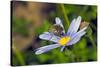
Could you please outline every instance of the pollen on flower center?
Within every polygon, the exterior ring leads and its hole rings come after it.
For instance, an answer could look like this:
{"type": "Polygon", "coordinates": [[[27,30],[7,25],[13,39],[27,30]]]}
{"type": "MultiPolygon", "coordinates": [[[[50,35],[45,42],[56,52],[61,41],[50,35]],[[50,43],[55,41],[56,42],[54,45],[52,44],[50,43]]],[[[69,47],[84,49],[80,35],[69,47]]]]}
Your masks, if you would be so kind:
{"type": "Polygon", "coordinates": [[[71,38],[68,36],[64,37],[63,37],[57,42],[61,45],[64,46],[69,42],[71,38]]]}

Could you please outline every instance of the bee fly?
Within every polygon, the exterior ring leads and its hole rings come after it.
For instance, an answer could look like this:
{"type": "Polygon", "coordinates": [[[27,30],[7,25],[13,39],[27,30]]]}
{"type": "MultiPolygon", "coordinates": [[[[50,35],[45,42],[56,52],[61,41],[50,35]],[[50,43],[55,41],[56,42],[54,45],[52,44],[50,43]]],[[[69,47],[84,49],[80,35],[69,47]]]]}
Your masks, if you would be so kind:
{"type": "Polygon", "coordinates": [[[64,34],[63,32],[63,28],[59,25],[54,24],[54,25],[50,27],[49,32],[53,33],[58,36],[60,36],[64,34]]]}

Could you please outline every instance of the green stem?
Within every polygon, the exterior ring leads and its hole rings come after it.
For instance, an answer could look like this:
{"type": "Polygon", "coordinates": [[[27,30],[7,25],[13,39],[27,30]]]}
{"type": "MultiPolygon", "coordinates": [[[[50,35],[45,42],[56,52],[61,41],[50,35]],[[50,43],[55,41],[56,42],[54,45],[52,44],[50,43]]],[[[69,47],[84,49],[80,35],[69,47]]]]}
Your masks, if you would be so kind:
{"type": "Polygon", "coordinates": [[[96,48],[96,46],[92,36],[89,37],[93,47],[96,48]]]}
{"type": "Polygon", "coordinates": [[[23,57],[20,51],[14,46],[13,45],[13,49],[15,52],[16,56],[19,61],[21,65],[25,65],[25,63],[23,59],[23,57]]]}
{"type": "Polygon", "coordinates": [[[64,16],[65,21],[65,23],[66,21],[68,28],[70,24],[68,23],[70,23],[68,19],[67,12],[65,10],[64,4],[61,4],[61,8],[64,16]]]}

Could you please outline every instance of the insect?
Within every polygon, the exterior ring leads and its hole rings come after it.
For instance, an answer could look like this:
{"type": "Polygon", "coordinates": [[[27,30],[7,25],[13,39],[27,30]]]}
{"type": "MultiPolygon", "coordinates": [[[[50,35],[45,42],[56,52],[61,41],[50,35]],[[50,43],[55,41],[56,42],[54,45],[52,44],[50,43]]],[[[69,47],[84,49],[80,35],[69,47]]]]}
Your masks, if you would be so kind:
{"type": "MultiPolygon", "coordinates": [[[[44,36],[45,41],[46,39],[51,40],[55,40],[56,37],[56,40],[59,40],[61,36],[62,37],[65,33],[65,32],[62,22],[59,17],[56,17],[55,20],[56,23],[54,24],[50,27],[48,32],[45,32],[43,33],[47,36],[44,36]]],[[[41,36],[40,37],[41,39],[41,36]]]]}
{"type": "Polygon", "coordinates": [[[55,24],[54,25],[50,27],[49,32],[53,33],[58,36],[60,36],[64,34],[63,32],[63,28],[59,25],[55,24]]]}
{"type": "Polygon", "coordinates": [[[89,23],[89,22],[84,21],[82,22],[81,22],[80,26],[80,30],[84,28],[84,27],[88,27],[89,23]]]}

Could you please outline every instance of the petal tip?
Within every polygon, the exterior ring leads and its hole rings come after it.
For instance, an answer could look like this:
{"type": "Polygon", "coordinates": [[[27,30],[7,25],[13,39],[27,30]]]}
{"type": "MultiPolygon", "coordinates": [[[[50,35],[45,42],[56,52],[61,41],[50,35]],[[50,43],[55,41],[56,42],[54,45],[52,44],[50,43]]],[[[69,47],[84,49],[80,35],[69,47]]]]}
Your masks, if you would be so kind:
{"type": "Polygon", "coordinates": [[[42,39],[43,35],[39,35],[39,38],[42,39]]]}
{"type": "Polygon", "coordinates": [[[39,50],[34,53],[37,55],[44,53],[40,50],[39,50]]]}
{"type": "Polygon", "coordinates": [[[56,20],[61,18],[58,17],[55,18],[56,20]]]}
{"type": "Polygon", "coordinates": [[[78,18],[81,18],[81,16],[78,16],[78,18]]]}
{"type": "Polygon", "coordinates": [[[55,18],[56,24],[60,24],[61,23],[61,19],[58,17],[55,18]]]}

